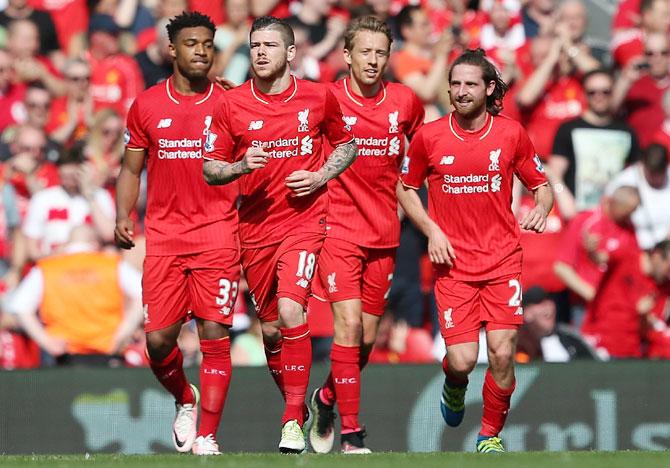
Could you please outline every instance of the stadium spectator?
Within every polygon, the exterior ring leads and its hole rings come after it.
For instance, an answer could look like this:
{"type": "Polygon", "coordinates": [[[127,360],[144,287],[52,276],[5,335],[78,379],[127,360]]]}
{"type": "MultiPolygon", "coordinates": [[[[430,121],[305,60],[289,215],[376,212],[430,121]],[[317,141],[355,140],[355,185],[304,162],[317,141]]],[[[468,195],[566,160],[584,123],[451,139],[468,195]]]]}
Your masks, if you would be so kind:
{"type": "Polygon", "coordinates": [[[26,83],[39,81],[54,95],[61,95],[64,91],[64,81],[59,77],[59,73],[50,59],[39,54],[40,50],[39,33],[37,25],[28,19],[13,20],[8,27],[6,49],[12,57],[16,80],[26,83]]]}
{"type": "Polygon", "coordinates": [[[87,59],[91,65],[91,77],[90,88],[93,98],[94,110],[110,107],[116,110],[120,115],[125,116],[134,99],[144,88],[141,72],[137,64],[132,57],[120,52],[120,48],[118,38],[120,31],[119,27],[111,16],[107,15],[96,14],[90,17],[89,28],[89,48],[87,52],[87,59]]]}
{"type": "Polygon", "coordinates": [[[87,137],[83,143],[83,152],[91,170],[94,184],[104,188],[115,194],[114,185],[120,170],[124,143],[124,124],[122,119],[112,108],[101,110],[95,114],[87,137]]]}
{"type": "Polygon", "coordinates": [[[489,57],[494,60],[500,70],[505,82],[509,84],[519,77],[519,72],[516,62],[516,51],[526,44],[526,38],[523,26],[518,19],[519,9],[519,4],[513,0],[502,1],[494,0],[483,4],[488,14],[488,22],[483,25],[478,42],[480,47],[484,49],[489,57]]]}
{"type": "Polygon", "coordinates": [[[24,118],[24,109],[22,103],[25,93],[26,85],[16,80],[12,57],[6,49],[0,47],[0,132],[12,125],[19,123],[24,118]]]}
{"type": "Polygon", "coordinates": [[[394,54],[391,64],[393,73],[396,79],[411,88],[424,103],[426,118],[427,122],[437,119],[442,113],[434,103],[438,102],[445,103],[449,101],[446,96],[447,84],[445,78],[447,71],[447,60],[454,44],[454,39],[450,30],[445,30],[435,43],[431,38],[431,26],[428,16],[422,7],[415,5],[408,5],[401,10],[396,19],[403,42],[402,47],[394,54]]]}
{"type": "Polygon", "coordinates": [[[304,28],[308,33],[308,41],[311,45],[306,53],[317,60],[323,60],[331,52],[335,49],[343,35],[347,25],[348,17],[341,10],[333,11],[333,6],[337,3],[336,0],[304,0],[297,5],[298,12],[286,19],[293,28],[304,28]]]}
{"type": "Polygon", "coordinates": [[[55,98],[52,104],[50,120],[46,127],[52,139],[67,147],[71,146],[74,142],[83,138],[87,134],[89,127],[93,121],[93,103],[90,88],[91,70],[87,61],[80,58],[66,60],[63,71],[66,84],[65,95],[55,98]]]}
{"type": "MultiPolygon", "coordinates": [[[[571,222],[565,231],[554,267],[555,272],[569,290],[573,292],[584,303],[590,303],[597,293],[601,278],[606,269],[608,258],[615,255],[620,255],[621,251],[638,250],[637,244],[630,220],[631,215],[639,205],[640,199],[637,189],[626,186],[618,187],[610,196],[604,198],[600,207],[580,213],[571,222]]],[[[572,319],[577,323],[582,318],[575,315],[572,319]]]]}
{"type": "Polygon", "coordinates": [[[665,306],[670,288],[670,241],[666,240],[654,246],[648,256],[635,249],[621,250],[607,259],[607,269],[593,301],[588,307],[582,328],[582,332],[586,339],[605,357],[618,358],[639,358],[643,356],[642,341],[648,335],[652,345],[650,351],[654,357],[668,356],[668,350],[657,348],[668,344],[662,336],[654,335],[653,330],[662,333],[667,327],[665,306]]]}
{"type": "Polygon", "coordinates": [[[142,73],[144,83],[147,88],[165,80],[172,74],[172,65],[171,58],[169,54],[169,40],[166,27],[168,20],[162,19],[155,24],[155,37],[142,51],[137,53],[134,57],[142,73]]]}
{"type": "Polygon", "coordinates": [[[78,56],[85,51],[85,34],[89,18],[89,13],[87,5],[87,0],[65,0],[61,1],[41,0],[31,0],[31,3],[35,8],[44,10],[50,13],[55,25],[60,47],[70,57],[78,56]]]}
{"type": "Polygon", "coordinates": [[[560,5],[557,12],[557,21],[553,32],[564,41],[564,49],[567,54],[578,71],[583,74],[600,67],[601,65],[597,59],[593,57],[591,49],[585,39],[588,22],[588,12],[584,3],[580,0],[565,0],[560,5]]]}
{"type": "Polygon", "coordinates": [[[217,27],[217,32],[215,36],[215,45],[218,50],[215,71],[217,76],[223,76],[238,85],[247,80],[250,65],[248,40],[250,28],[249,17],[250,11],[249,0],[230,0],[225,2],[227,21],[217,27]]]}
{"type": "Polygon", "coordinates": [[[119,37],[121,49],[128,54],[133,54],[144,50],[154,37],[154,30],[155,22],[150,10],[143,3],[138,0],[96,0],[92,2],[92,15],[107,15],[111,18],[121,31],[119,37]]]}
{"type": "Polygon", "coordinates": [[[636,231],[637,242],[643,250],[651,249],[654,245],[670,236],[670,174],[670,169],[668,165],[668,151],[664,146],[657,144],[652,144],[643,152],[641,161],[625,169],[614,178],[607,187],[606,194],[610,194],[617,188],[623,186],[629,186],[637,188],[641,200],[640,205],[632,215],[632,221],[636,231]]]}
{"type": "Polygon", "coordinates": [[[664,116],[665,118],[662,124],[660,129],[656,132],[652,138],[652,143],[662,144],[666,149],[670,159],[670,89],[667,89],[663,95],[662,103],[664,111],[664,116]]]}
{"type": "Polygon", "coordinates": [[[583,88],[577,74],[573,60],[567,52],[567,43],[565,39],[558,37],[537,37],[531,43],[531,60],[535,70],[520,84],[515,100],[521,114],[521,122],[525,127],[538,154],[543,160],[549,157],[556,132],[561,123],[579,116],[583,112],[585,100],[583,88]]]}
{"type": "Polygon", "coordinates": [[[18,208],[16,196],[13,186],[4,180],[0,180],[0,194],[1,198],[0,207],[0,299],[5,292],[11,290],[17,285],[22,272],[21,270],[25,259],[21,258],[21,254],[18,250],[23,239],[20,239],[20,224],[21,220],[18,208]]]}
{"type": "Polygon", "coordinates": [[[72,230],[62,253],[41,259],[21,282],[5,307],[8,312],[15,315],[22,328],[43,350],[60,364],[93,364],[106,365],[123,350],[142,321],[140,273],[122,261],[118,255],[102,251],[95,230],[88,226],[80,226],[72,230]]]}
{"type": "Polygon", "coordinates": [[[250,0],[251,10],[251,14],[254,18],[258,18],[262,16],[273,16],[279,18],[287,18],[290,14],[290,0],[250,0]]]}
{"type": "Polygon", "coordinates": [[[36,260],[54,253],[68,241],[71,232],[75,227],[89,224],[104,243],[113,240],[114,220],[114,203],[108,192],[95,185],[92,181],[92,171],[85,162],[80,149],[75,148],[62,154],[58,161],[58,169],[59,185],[47,188],[34,194],[29,203],[25,222],[23,226],[23,232],[27,239],[28,253],[31,259],[36,260]]]}
{"type": "Polygon", "coordinates": [[[611,43],[612,57],[617,68],[623,68],[632,63],[634,64],[644,63],[639,60],[643,58],[645,48],[644,44],[648,36],[656,34],[661,34],[666,35],[670,33],[670,3],[666,0],[638,0],[639,14],[639,25],[635,24],[630,27],[617,30],[613,35],[611,43]]]}
{"type": "Polygon", "coordinates": [[[636,135],[627,124],[614,118],[611,108],[613,79],[609,72],[603,69],[599,69],[586,73],[581,80],[588,104],[579,118],[566,121],[558,129],[554,138],[551,157],[548,164],[552,175],[556,202],[563,217],[568,220],[573,218],[578,212],[595,207],[600,201],[606,186],[623,168],[639,158],[639,149],[636,135]]]}
{"type": "Polygon", "coordinates": [[[0,12],[0,27],[7,29],[10,23],[15,20],[26,19],[34,23],[39,31],[40,41],[39,53],[44,56],[48,56],[58,64],[62,61],[53,55],[64,55],[62,50],[59,45],[55,27],[52,17],[47,11],[36,9],[28,0],[8,0],[5,9],[0,12]]]}
{"type": "Polygon", "coordinates": [[[544,36],[551,33],[554,27],[556,8],[556,0],[529,0],[522,9],[522,22],[524,29],[526,39],[533,39],[539,36],[544,36]]]}
{"type": "Polygon", "coordinates": [[[614,86],[612,104],[613,109],[621,109],[627,121],[636,133],[643,148],[648,146],[654,136],[661,127],[665,118],[663,107],[663,95],[670,90],[670,39],[667,34],[654,33],[645,37],[644,44],[644,61],[632,60],[621,72],[614,86]]]}
{"type": "Polygon", "coordinates": [[[318,82],[330,82],[334,80],[336,76],[335,72],[326,61],[318,60],[307,52],[311,46],[307,29],[298,25],[293,27],[296,49],[295,57],[291,64],[292,71],[294,75],[302,79],[318,82]]]}

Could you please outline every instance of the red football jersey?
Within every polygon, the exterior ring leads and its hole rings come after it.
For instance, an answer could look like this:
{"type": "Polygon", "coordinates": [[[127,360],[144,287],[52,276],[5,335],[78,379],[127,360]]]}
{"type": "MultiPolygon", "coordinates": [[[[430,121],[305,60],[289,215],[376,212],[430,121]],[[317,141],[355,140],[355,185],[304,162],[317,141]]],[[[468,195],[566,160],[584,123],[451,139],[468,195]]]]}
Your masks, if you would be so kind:
{"type": "Polygon", "coordinates": [[[137,62],[130,56],[120,53],[96,61],[89,53],[88,59],[91,65],[91,77],[90,88],[95,110],[106,108],[114,108],[121,116],[125,116],[133,100],[144,88],[143,78],[137,62]]]}
{"type": "Polygon", "coordinates": [[[543,167],[525,131],[518,122],[502,116],[487,115],[486,124],[477,132],[468,132],[459,127],[452,113],[438,120],[425,125],[418,131],[410,144],[407,158],[403,164],[401,180],[405,186],[418,189],[427,177],[429,188],[429,214],[446,234],[454,248],[456,257],[453,268],[438,265],[436,273],[460,280],[469,281],[485,280],[520,273],[522,256],[520,242],[520,230],[511,209],[513,176],[517,175],[530,191],[547,183],[543,167]]]}
{"type": "Polygon", "coordinates": [[[237,213],[235,206],[238,193],[236,184],[220,187],[206,185],[202,173],[202,160],[206,136],[217,99],[225,91],[213,83],[204,94],[185,96],[175,92],[171,78],[142,92],[133,103],[127,118],[126,149],[147,150],[147,205],[145,223],[148,255],[176,255],[201,252],[221,248],[237,248],[237,213]]]}
{"type": "Polygon", "coordinates": [[[294,192],[285,186],[285,178],[297,170],[317,171],[325,161],[323,142],[325,136],[333,146],[352,141],[353,135],[345,126],[339,104],[327,86],[292,77],[291,85],[281,94],[265,95],[255,87],[252,80],[227,92],[217,105],[208,140],[206,159],[221,160],[231,163],[242,159],[248,147],[264,148],[270,155],[270,160],[264,168],[256,170],[239,178],[241,198],[239,209],[241,242],[244,247],[261,247],[279,242],[289,234],[324,233],[327,196],[325,188],[305,197],[295,197],[294,192]]]}
{"type": "Polygon", "coordinates": [[[347,170],[328,184],[329,205],[327,219],[329,237],[347,240],[355,239],[358,245],[371,248],[389,248],[399,245],[400,225],[397,214],[397,200],[395,190],[402,158],[405,154],[405,140],[412,137],[424,122],[424,111],[422,103],[409,87],[395,83],[383,83],[377,96],[365,98],[352,93],[349,80],[345,79],[329,85],[342,109],[345,124],[355,133],[358,150],[358,158],[347,170]]]}

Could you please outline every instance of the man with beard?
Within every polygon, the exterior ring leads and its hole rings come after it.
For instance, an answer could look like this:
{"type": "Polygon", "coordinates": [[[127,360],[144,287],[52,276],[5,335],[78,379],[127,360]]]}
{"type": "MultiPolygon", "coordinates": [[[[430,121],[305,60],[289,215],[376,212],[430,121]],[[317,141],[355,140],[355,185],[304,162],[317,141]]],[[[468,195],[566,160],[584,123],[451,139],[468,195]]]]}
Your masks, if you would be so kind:
{"type": "Polygon", "coordinates": [[[220,455],[215,437],[231,378],[230,343],[229,334],[240,274],[237,213],[235,209],[236,187],[217,188],[208,186],[202,179],[202,159],[206,133],[211,122],[216,100],[225,91],[208,80],[207,75],[213,63],[215,26],[208,17],[196,11],[175,16],[167,26],[174,73],[169,79],[146,90],[137,97],[128,114],[125,156],[117,184],[117,217],[115,234],[118,247],[132,249],[134,228],[131,213],[137,202],[143,165],[147,162],[147,203],[145,225],[147,244],[143,281],[143,296],[147,350],[151,368],[159,381],[176,399],[176,414],[173,427],[173,441],[178,452],[192,451],[198,455],[220,455]],[[200,421],[196,431],[199,391],[187,380],[182,367],[183,357],[176,344],[182,325],[192,314],[196,319],[203,357],[200,372],[202,392],[200,421]]]}
{"type": "Polygon", "coordinates": [[[304,402],[311,368],[311,347],[309,330],[304,313],[317,260],[324,240],[327,200],[326,183],[346,169],[356,158],[356,144],[351,133],[345,126],[339,104],[327,86],[298,79],[290,73],[289,64],[295,57],[294,33],[285,21],[272,17],[260,17],[253,22],[250,35],[250,50],[253,78],[242,85],[227,92],[218,103],[207,141],[207,155],[203,168],[205,180],[212,185],[227,184],[239,179],[241,198],[239,209],[240,223],[241,261],[262,327],[268,366],[286,402],[282,420],[282,432],[279,448],[282,453],[301,453],[306,447],[302,429],[308,412],[304,402]],[[334,149],[325,161],[323,146],[324,136],[334,149]]]}
{"type": "Polygon", "coordinates": [[[503,427],[515,386],[514,360],[517,331],[523,322],[520,279],[522,254],[519,229],[511,209],[513,177],[517,176],[534,195],[536,204],[519,223],[521,228],[541,232],[545,229],[547,214],[553,205],[553,198],[540,161],[524,129],[515,121],[498,115],[507,87],[482,50],[467,50],[453,64],[449,74],[450,92],[455,111],[444,117],[421,128],[411,142],[397,190],[399,200],[407,215],[428,238],[428,254],[435,267],[436,278],[435,291],[441,332],[447,348],[447,355],[443,361],[445,380],[440,406],[443,417],[448,425],[457,426],[462,422],[468,377],[477,362],[479,329],[486,328],[489,364],[483,387],[483,417],[476,448],[478,452],[488,453],[505,452],[499,434],[503,427]],[[427,177],[429,190],[429,212],[425,211],[417,192],[427,177]]]}

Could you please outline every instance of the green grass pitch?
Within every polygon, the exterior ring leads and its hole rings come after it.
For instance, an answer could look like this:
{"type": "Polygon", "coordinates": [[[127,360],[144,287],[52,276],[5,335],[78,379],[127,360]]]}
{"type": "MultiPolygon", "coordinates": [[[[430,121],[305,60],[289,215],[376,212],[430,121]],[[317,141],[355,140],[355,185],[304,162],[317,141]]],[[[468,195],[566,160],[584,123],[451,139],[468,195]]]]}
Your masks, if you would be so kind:
{"type": "Polygon", "coordinates": [[[314,455],[294,456],[274,454],[227,454],[217,457],[196,457],[189,455],[159,455],[137,456],[114,455],[28,456],[12,456],[0,455],[0,466],[7,468],[31,466],[104,468],[109,467],[167,467],[198,467],[203,466],[239,468],[287,468],[291,467],[308,468],[321,468],[330,467],[354,468],[360,466],[367,468],[486,468],[556,468],[560,467],[581,468],[666,468],[670,467],[670,453],[663,452],[541,452],[509,453],[502,455],[487,455],[464,453],[377,453],[370,455],[314,455]]]}

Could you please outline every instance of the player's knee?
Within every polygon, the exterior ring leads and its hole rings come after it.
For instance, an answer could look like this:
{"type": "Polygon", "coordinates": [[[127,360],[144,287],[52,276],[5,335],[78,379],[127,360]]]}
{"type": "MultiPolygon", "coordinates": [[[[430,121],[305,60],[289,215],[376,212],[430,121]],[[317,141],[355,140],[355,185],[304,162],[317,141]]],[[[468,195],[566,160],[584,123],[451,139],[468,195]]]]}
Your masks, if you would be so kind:
{"type": "Polygon", "coordinates": [[[493,369],[500,370],[507,369],[513,365],[514,357],[513,346],[501,346],[494,349],[490,349],[488,354],[490,364],[493,369]]]}
{"type": "Polygon", "coordinates": [[[456,356],[450,356],[449,361],[449,371],[455,374],[463,375],[467,375],[471,373],[476,365],[477,361],[477,357],[463,354],[456,356]]]}
{"type": "Polygon", "coordinates": [[[301,305],[291,301],[287,301],[279,304],[279,316],[283,326],[289,328],[301,325],[305,322],[304,313],[302,306],[301,305]]]}
{"type": "Polygon", "coordinates": [[[279,326],[277,322],[262,322],[261,327],[264,345],[271,348],[278,343],[281,337],[279,326]]]}
{"type": "Polygon", "coordinates": [[[148,355],[152,361],[163,361],[177,345],[177,341],[170,336],[168,336],[159,332],[152,332],[147,334],[146,339],[146,344],[148,355]]]}
{"type": "Polygon", "coordinates": [[[351,315],[344,317],[343,322],[343,329],[341,332],[344,336],[345,339],[353,345],[358,345],[361,341],[363,330],[362,322],[360,316],[351,315]]]}

